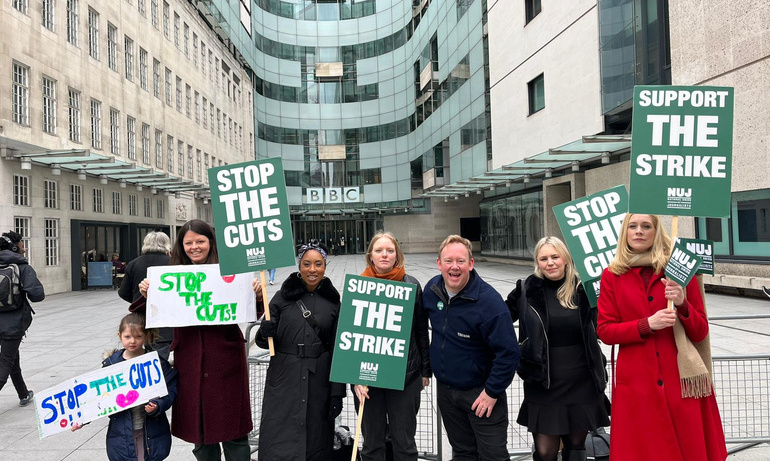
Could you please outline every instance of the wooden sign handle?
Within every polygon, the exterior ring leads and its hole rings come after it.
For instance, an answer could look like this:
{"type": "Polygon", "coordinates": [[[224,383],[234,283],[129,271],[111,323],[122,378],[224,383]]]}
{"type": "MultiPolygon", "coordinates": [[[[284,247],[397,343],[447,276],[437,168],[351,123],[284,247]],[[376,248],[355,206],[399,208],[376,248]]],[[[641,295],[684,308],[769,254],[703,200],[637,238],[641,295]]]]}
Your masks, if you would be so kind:
{"type": "MultiPolygon", "coordinates": [[[[356,461],[356,456],[357,454],[362,422],[365,402],[366,398],[360,400],[359,404],[357,424],[356,425],[355,437],[353,443],[353,448],[352,452],[351,461],[356,461]]],[[[368,385],[363,387],[368,390],[368,385]]]]}
{"type": "MultiPolygon", "coordinates": [[[[270,319],[270,312],[268,302],[267,289],[265,273],[265,270],[260,270],[260,281],[262,289],[262,300],[265,314],[265,318],[268,322],[270,319]]],[[[275,355],[274,342],[272,337],[268,337],[269,353],[271,357],[275,355]]]]}
{"type": "MultiPolygon", "coordinates": [[[[672,242],[671,247],[671,252],[670,257],[672,253],[673,254],[675,242],[676,242],[678,231],[678,216],[673,216],[672,219],[671,242],[672,242]]],[[[670,298],[667,302],[667,309],[670,313],[674,311],[674,301],[670,298]]]]}

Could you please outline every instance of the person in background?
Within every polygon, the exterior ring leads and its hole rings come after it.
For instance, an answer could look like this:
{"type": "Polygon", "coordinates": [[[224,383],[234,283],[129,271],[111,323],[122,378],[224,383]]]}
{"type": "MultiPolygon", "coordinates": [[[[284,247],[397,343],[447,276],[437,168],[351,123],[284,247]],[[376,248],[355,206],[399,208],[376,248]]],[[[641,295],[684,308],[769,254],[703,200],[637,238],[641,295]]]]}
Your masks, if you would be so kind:
{"type": "Polygon", "coordinates": [[[614,461],[646,461],[652,459],[662,459],[674,461],[724,461],[727,456],[724,433],[713,387],[712,366],[708,319],[705,310],[703,289],[696,277],[684,288],[665,277],[664,271],[671,253],[672,243],[656,215],[628,213],[622,223],[615,257],[602,275],[598,303],[598,336],[605,344],[619,344],[619,350],[613,388],[610,458],[614,461]],[[666,306],[672,300],[675,309],[671,311],[666,306]]]}
{"type": "Polygon", "coordinates": [[[512,381],[519,361],[519,350],[509,310],[501,296],[475,272],[470,241],[458,235],[450,235],[441,244],[437,261],[438,268],[441,273],[426,284],[423,294],[423,301],[433,327],[430,349],[431,364],[437,380],[437,401],[452,449],[454,461],[508,461],[507,440],[508,412],[505,391],[512,381]]]}
{"type": "Polygon", "coordinates": [[[274,281],[276,272],[276,268],[272,268],[268,270],[269,278],[269,283],[270,285],[274,285],[274,281]]]}
{"type": "Polygon", "coordinates": [[[275,356],[271,357],[266,376],[260,427],[259,459],[274,461],[328,461],[332,459],[334,420],[342,410],[342,400],[346,393],[344,384],[329,382],[332,355],[340,307],[340,295],[329,279],[325,277],[327,262],[326,249],[318,244],[302,245],[298,250],[299,270],[289,275],[269,303],[270,321],[264,320],[256,336],[256,345],[267,349],[270,336],[274,339],[275,356]]]}
{"type": "Polygon", "coordinates": [[[122,261],[120,261],[120,257],[118,253],[113,253],[112,257],[112,261],[111,261],[114,268],[117,273],[124,273],[125,267],[126,267],[126,263],[122,261]]]}
{"type": "MultiPolygon", "coordinates": [[[[127,302],[132,303],[142,297],[139,287],[139,283],[146,278],[148,267],[169,265],[171,245],[169,237],[164,232],[148,232],[144,238],[140,256],[129,262],[125,268],[123,280],[118,291],[119,296],[127,302]]],[[[173,328],[169,327],[158,328],[158,338],[151,347],[164,359],[168,360],[170,346],[173,340],[173,328]]]]}
{"type": "Polygon", "coordinates": [[[356,385],[353,388],[357,400],[367,399],[362,422],[362,432],[364,440],[361,456],[362,461],[386,461],[386,433],[389,433],[392,444],[394,461],[416,461],[418,453],[415,438],[416,427],[422,389],[429,385],[432,372],[430,364],[429,347],[428,318],[423,306],[422,289],[417,279],[405,273],[405,259],[399,243],[390,232],[377,232],[370,242],[365,257],[367,266],[362,276],[409,283],[416,285],[416,296],[413,314],[410,344],[408,352],[404,387],[403,391],[356,385]]]}
{"type": "Polygon", "coordinates": [[[517,422],[532,432],[535,444],[534,461],[556,461],[560,444],[563,443],[561,461],[586,461],[585,441],[588,431],[609,425],[608,402],[604,392],[606,386],[605,369],[606,361],[599,346],[596,331],[597,309],[591,307],[566,245],[556,237],[544,237],[535,246],[534,271],[525,281],[519,280],[506,300],[514,322],[518,320],[521,352],[518,373],[524,381],[524,399],[521,405],[517,422]]]}
{"type": "Polygon", "coordinates": [[[4,387],[10,377],[19,398],[19,406],[26,406],[31,402],[34,392],[26,386],[20,366],[20,359],[19,348],[23,338],[32,321],[33,311],[28,301],[39,302],[45,298],[44,289],[35,272],[24,256],[26,250],[21,235],[15,232],[11,231],[0,235],[0,267],[5,272],[13,270],[12,264],[18,268],[18,287],[11,286],[13,281],[9,280],[7,288],[11,290],[18,289],[18,293],[9,292],[9,296],[13,298],[10,305],[6,306],[7,298],[2,300],[3,305],[0,309],[0,390],[4,387]]]}

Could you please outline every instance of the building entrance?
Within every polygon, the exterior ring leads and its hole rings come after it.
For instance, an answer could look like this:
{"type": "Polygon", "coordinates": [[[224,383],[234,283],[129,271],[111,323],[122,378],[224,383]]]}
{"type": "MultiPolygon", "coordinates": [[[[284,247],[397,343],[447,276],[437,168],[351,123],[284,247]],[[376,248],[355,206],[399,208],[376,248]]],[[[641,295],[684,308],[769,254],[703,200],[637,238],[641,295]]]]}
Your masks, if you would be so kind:
{"type": "Polygon", "coordinates": [[[330,254],[358,254],[365,253],[370,238],[376,233],[376,229],[382,229],[382,221],[374,219],[352,219],[350,220],[294,221],[293,226],[293,233],[297,245],[307,243],[314,239],[325,245],[330,254]]]}

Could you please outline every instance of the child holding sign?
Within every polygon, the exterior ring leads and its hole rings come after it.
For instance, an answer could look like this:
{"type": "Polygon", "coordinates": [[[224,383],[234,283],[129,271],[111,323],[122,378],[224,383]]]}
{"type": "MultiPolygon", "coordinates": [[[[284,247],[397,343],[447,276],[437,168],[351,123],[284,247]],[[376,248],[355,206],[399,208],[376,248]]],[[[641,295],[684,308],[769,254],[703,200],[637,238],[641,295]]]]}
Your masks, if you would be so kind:
{"type": "MultiPolygon", "coordinates": [[[[171,434],[169,422],[165,413],[171,406],[176,394],[176,372],[166,360],[159,357],[168,392],[166,396],[151,400],[144,406],[138,406],[110,415],[106,444],[108,459],[112,461],[124,460],[151,461],[162,460],[168,457],[171,447],[171,434]]],[[[140,314],[132,313],[127,315],[121,320],[117,334],[123,344],[123,349],[111,351],[103,362],[103,368],[145,354],[145,345],[153,342],[157,335],[156,330],[146,330],[144,317],[140,314]]],[[[154,373],[146,370],[136,374],[135,379],[144,379],[146,373],[154,373]]],[[[71,431],[79,430],[84,426],[75,422],[71,431]]]]}

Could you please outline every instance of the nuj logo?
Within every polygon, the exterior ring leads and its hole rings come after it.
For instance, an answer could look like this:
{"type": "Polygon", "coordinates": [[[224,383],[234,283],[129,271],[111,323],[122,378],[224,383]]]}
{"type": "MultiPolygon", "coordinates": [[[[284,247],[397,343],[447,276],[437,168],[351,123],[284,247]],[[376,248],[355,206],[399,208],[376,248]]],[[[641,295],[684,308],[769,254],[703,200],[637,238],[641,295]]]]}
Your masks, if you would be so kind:
{"type": "Polygon", "coordinates": [[[258,247],[256,248],[251,248],[246,250],[246,255],[249,256],[257,256],[264,255],[265,252],[264,247],[258,247]]]}
{"type": "Polygon", "coordinates": [[[379,365],[380,364],[376,364],[368,362],[361,362],[360,369],[360,371],[378,371],[379,365]]]}
{"type": "Polygon", "coordinates": [[[690,188],[667,188],[667,196],[670,197],[691,197],[692,193],[692,189],[690,188]]]}

